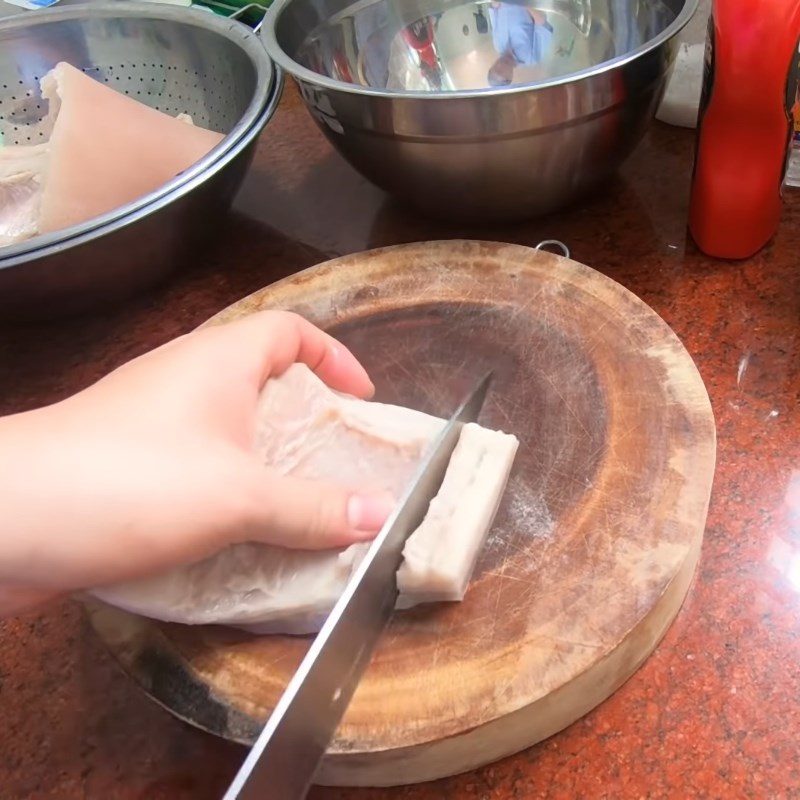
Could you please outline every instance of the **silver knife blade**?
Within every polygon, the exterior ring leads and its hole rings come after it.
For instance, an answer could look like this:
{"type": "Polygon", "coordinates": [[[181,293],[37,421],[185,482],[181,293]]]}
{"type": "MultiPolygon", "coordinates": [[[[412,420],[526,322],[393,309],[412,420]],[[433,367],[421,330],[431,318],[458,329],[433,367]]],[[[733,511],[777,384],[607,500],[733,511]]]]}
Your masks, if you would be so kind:
{"type": "Polygon", "coordinates": [[[439,489],[463,425],[477,420],[491,381],[490,372],[480,382],[447,423],[429,451],[404,496],[371,545],[305,656],[225,795],[223,800],[301,800],[306,796],[321,761],[368,663],[378,639],[390,620],[398,594],[396,574],[402,560],[402,552],[406,539],[421,523],[433,498],[439,489]]]}

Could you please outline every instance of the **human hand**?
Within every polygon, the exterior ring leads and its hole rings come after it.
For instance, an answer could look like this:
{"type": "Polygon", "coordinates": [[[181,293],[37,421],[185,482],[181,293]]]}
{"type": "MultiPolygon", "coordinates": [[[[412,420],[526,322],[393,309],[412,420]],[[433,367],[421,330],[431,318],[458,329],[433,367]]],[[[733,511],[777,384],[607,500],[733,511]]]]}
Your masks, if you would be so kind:
{"type": "Polygon", "coordinates": [[[88,389],[56,405],[0,420],[0,507],[3,511],[0,547],[0,607],[13,610],[50,595],[121,581],[201,559],[234,542],[255,541],[307,549],[341,546],[373,537],[391,511],[391,497],[354,494],[341,487],[282,476],[261,464],[252,452],[258,395],[266,380],[299,361],[307,364],[332,388],[364,398],[375,391],[364,370],[345,347],[296,315],[282,312],[264,312],[230,324],[205,328],[173,341],[117,369],[88,389]]]}

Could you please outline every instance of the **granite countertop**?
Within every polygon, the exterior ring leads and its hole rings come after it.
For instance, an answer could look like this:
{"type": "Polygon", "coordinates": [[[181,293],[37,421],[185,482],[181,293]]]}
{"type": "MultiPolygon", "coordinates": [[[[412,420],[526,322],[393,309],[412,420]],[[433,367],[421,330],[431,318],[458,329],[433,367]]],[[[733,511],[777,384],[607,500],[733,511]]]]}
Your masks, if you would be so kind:
{"type": "MultiPolygon", "coordinates": [[[[255,161],[220,242],[166,285],[111,312],[82,319],[0,329],[0,414],[49,403],[77,390],[124,361],[194,327],[227,304],[280,277],[333,256],[387,244],[438,238],[484,238],[532,245],[547,237],[564,240],[575,258],[620,281],[661,314],[685,343],[706,382],[718,424],[718,466],[698,577],[676,621],[649,661],[605,703],[562,733],[525,752],[475,772],[431,784],[392,790],[313,790],[313,800],[405,800],[547,798],[800,797],[800,703],[800,357],[800,200],[789,194],[779,235],[762,253],[743,263],[721,263],[702,257],[685,232],[693,133],[655,125],[613,185],[567,213],[518,226],[461,228],[427,221],[386,199],[334,154],[301,106],[294,88],[288,87],[280,109],[261,141],[255,161]]],[[[202,800],[220,797],[245,751],[189,728],[147,699],[121,672],[92,635],[74,602],[0,624],[0,795],[3,799],[202,800]]]]}

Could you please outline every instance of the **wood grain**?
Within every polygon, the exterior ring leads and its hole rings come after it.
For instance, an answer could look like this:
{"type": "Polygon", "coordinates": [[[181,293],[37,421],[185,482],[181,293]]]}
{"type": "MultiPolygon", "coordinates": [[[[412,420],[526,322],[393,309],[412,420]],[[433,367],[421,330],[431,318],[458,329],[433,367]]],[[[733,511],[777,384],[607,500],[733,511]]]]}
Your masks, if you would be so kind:
{"type": "MultiPolygon", "coordinates": [[[[699,557],[715,462],[715,427],[706,391],[693,362],[666,323],[622,286],[581,264],[524,247],[483,242],[451,241],[409,245],[340,258],[290,277],[235,304],[210,322],[224,322],[264,308],[292,308],[341,338],[366,365],[378,388],[378,398],[446,416],[485,368],[495,368],[493,390],[480,421],[516,434],[522,442],[508,488],[465,600],[397,613],[356,693],[318,776],[321,783],[340,785],[389,785],[422,781],[471,769],[527,747],[569,724],[611,694],[651,652],[675,616],[688,589],[699,557]]],[[[254,637],[222,628],[196,628],[150,622],[90,601],[92,623],[122,663],[151,696],[188,721],[227,738],[251,742],[308,646],[306,638],[254,637]]]]}

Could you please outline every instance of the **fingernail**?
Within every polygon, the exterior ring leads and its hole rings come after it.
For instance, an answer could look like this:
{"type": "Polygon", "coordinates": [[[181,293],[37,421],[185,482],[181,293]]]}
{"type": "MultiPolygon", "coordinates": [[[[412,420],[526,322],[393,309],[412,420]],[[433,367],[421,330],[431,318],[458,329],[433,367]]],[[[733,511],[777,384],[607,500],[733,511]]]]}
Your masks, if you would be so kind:
{"type": "Polygon", "coordinates": [[[348,523],[354,529],[362,531],[379,531],[394,508],[394,500],[389,494],[375,494],[373,495],[353,495],[348,499],[347,511],[348,523]]]}

